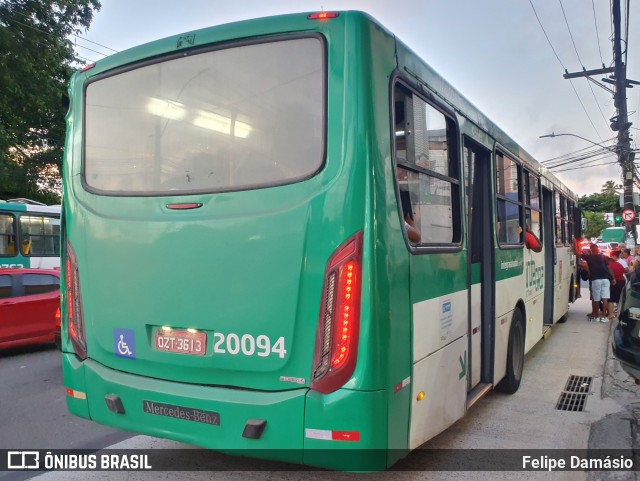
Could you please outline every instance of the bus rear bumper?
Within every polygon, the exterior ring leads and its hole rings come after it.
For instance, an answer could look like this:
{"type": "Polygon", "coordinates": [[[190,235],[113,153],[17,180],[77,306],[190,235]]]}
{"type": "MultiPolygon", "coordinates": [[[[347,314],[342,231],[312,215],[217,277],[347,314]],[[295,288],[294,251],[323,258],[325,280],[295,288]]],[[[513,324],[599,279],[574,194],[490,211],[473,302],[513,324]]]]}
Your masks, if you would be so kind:
{"type": "Polygon", "coordinates": [[[68,408],[75,415],[124,430],[170,439],[227,453],[349,471],[377,471],[387,468],[387,432],[386,391],[372,391],[366,392],[342,389],[328,395],[323,395],[305,388],[283,391],[266,392],[188,384],[145,377],[114,370],[90,359],[81,362],[74,354],[63,353],[63,376],[68,408]],[[264,430],[259,433],[262,422],[264,430]]]}
{"type": "Polygon", "coordinates": [[[174,440],[224,452],[303,464],[303,430],[306,389],[274,392],[263,392],[188,384],[145,377],[113,370],[89,359],[79,363],[74,354],[63,353],[63,375],[67,396],[67,406],[73,414],[107,425],[130,431],[174,440]]]}

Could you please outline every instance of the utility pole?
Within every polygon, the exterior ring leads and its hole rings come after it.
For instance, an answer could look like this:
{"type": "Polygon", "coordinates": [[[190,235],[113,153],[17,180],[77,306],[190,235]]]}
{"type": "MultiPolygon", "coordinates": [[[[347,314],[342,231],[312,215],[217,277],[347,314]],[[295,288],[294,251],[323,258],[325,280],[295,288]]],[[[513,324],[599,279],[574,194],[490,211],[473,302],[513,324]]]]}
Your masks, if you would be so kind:
{"type": "MultiPolygon", "coordinates": [[[[626,89],[640,84],[640,82],[626,79],[626,65],[623,60],[621,41],[621,15],[620,0],[612,0],[612,13],[614,33],[613,47],[614,59],[614,67],[600,69],[587,71],[584,67],[582,72],[571,73],[567,72],[562,76],[566,79],[584,77],[613,94],[614,102],[617,112],[615,116],[611,118],[611,129],[618,132],[617,141],[615,148],[622,171],[624,210],[629,210],[635,213],[633,194],[634,176],[634,161],[635,153],[631,151],[629,129],[632,125],[628,120],[626,89]],[[589,77],[591,76],[605,73],[613,73],[608,78],[600,79],[604,82],[615,86],[615,91],[589,77]]],[[[631,235],[635,242],[636,238],[635,220],[625,222],[627,236],[631,235]]]]}
{"type": "MultiPolygon", "coordinates": [[[[618,132],[617,147],[618,161],[622,169],[623,177],[623,187],[624,209],[635,212],[633,195],[634,175],[634,155],[631,154],[629,128],[632,124],[628,121],[627,100],[626,89],[633,86],[627,83],[626,72],[627,65],[623,62],[621,43],[621,17],[620,0],[612,0],[612,11],[614,34],[614,75],[615,85],[614,104],[617,110],[617,115],[613,118],[611,128],[618,132]]],[[[627,239],[631,235],[636,240],[635,220],[625,222],[627,239]]]]}

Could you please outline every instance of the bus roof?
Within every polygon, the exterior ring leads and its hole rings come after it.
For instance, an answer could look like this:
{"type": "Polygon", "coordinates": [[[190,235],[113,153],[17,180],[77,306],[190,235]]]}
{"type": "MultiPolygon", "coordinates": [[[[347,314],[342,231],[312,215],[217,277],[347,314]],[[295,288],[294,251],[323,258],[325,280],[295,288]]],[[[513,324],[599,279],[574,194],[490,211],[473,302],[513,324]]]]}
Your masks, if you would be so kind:
{"type": "Polygon", "coordinates": [[[303,12],[249,19],[208,27],[163,38],[122,51],[104,58],[74,74],[76,80],[85,81],[87,77],[92,77],[113,69],[158,56],[231,40],[298,31],[316,31],[319,21],[369,21],[395,38],[398,48],[398,60],[402,57],[414,68],[414,72],[405,66],[405,70],[411,75],[419,75],[426,87],[462,115],[469,119],[498,142],[502,147],[532,168],[536,172],[573,200],[577,200],[576,195],[552,173],[526,151],[503,130],[495,124],[409,47],[377,20],[365,12],[354,10],[350,11],[339,11],[337,19],[323,20],[310,20],[309,16],[315,12],[303,12]]]}

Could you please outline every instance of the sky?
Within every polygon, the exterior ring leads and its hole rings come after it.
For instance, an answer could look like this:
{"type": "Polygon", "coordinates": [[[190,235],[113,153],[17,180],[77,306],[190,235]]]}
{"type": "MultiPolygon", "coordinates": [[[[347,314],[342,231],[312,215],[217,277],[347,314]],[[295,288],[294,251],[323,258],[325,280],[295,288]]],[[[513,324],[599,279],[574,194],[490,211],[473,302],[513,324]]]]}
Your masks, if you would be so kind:
{"type": "MultiPolygon", "coordinates": [[[[616,114],[611,93],[584,78],[565,80],[562,74],[613,66],[613,28],[610,0],[320,0],[245,0],[233,2],[217,0],[102,0],[102,8],[95,15],[90,29],[77,38],[76,52],[92,62],[118,51],[161,38],[215,25],[264,16],[322,10],[361,10],[367,12],[404,42],[534,157],[548,166],[561,163],[562,157],[582,150],[595,148],[594,144],[615,145],[617,132],[611,131],[609,119],[616,114]],[[538,138],[551,133],[570,134],[551,138],[538,138]]],[[[551,169],[572,191],[581,196],[601,192],[603,184],[610,179],[621,184],[621,172],[615,154],[571,163],[551,169]]],[[[627,79],[640,81],[640,4],[630,1],[629,22],[627,79]]],[[[627,90],[629,120],[634,123],[631,130],[632,148],[637,148],[640,123],[640,85],[627,90]]],[[[627,0],[621,0],[624,38],[627,0]]],[[[592,77],[598,81],[606,75],[592,77]]]]}

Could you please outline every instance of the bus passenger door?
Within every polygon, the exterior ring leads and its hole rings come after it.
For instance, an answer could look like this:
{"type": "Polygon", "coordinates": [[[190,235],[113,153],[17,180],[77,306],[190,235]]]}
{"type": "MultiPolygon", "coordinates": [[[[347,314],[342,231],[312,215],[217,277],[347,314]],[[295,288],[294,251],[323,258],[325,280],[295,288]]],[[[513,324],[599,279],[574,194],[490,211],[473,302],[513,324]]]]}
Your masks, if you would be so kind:
{"type": "Polygon", "coordinates": [[[466,196],[468,265],[469,295],[469,313],[468,320],[469,344],[468,407],[491,386],[492,369],[493,324],[494,273],[493,230],[491,191],[492,180],[491,171],[491,154],[489,150],[465,138],[464,147],[464,175],[466,196]]]}
{"type": "Polygon", "coordinates": [[[543,219],[542,240],[544,252],[544,270],[545,274],[544,279],[544,305],[543,322],[548,325],[553,324],[554,300],[555,259],[555,237],[554,232],[555,212],[552,191],[542,187],[542,215],[543,219]]]}

